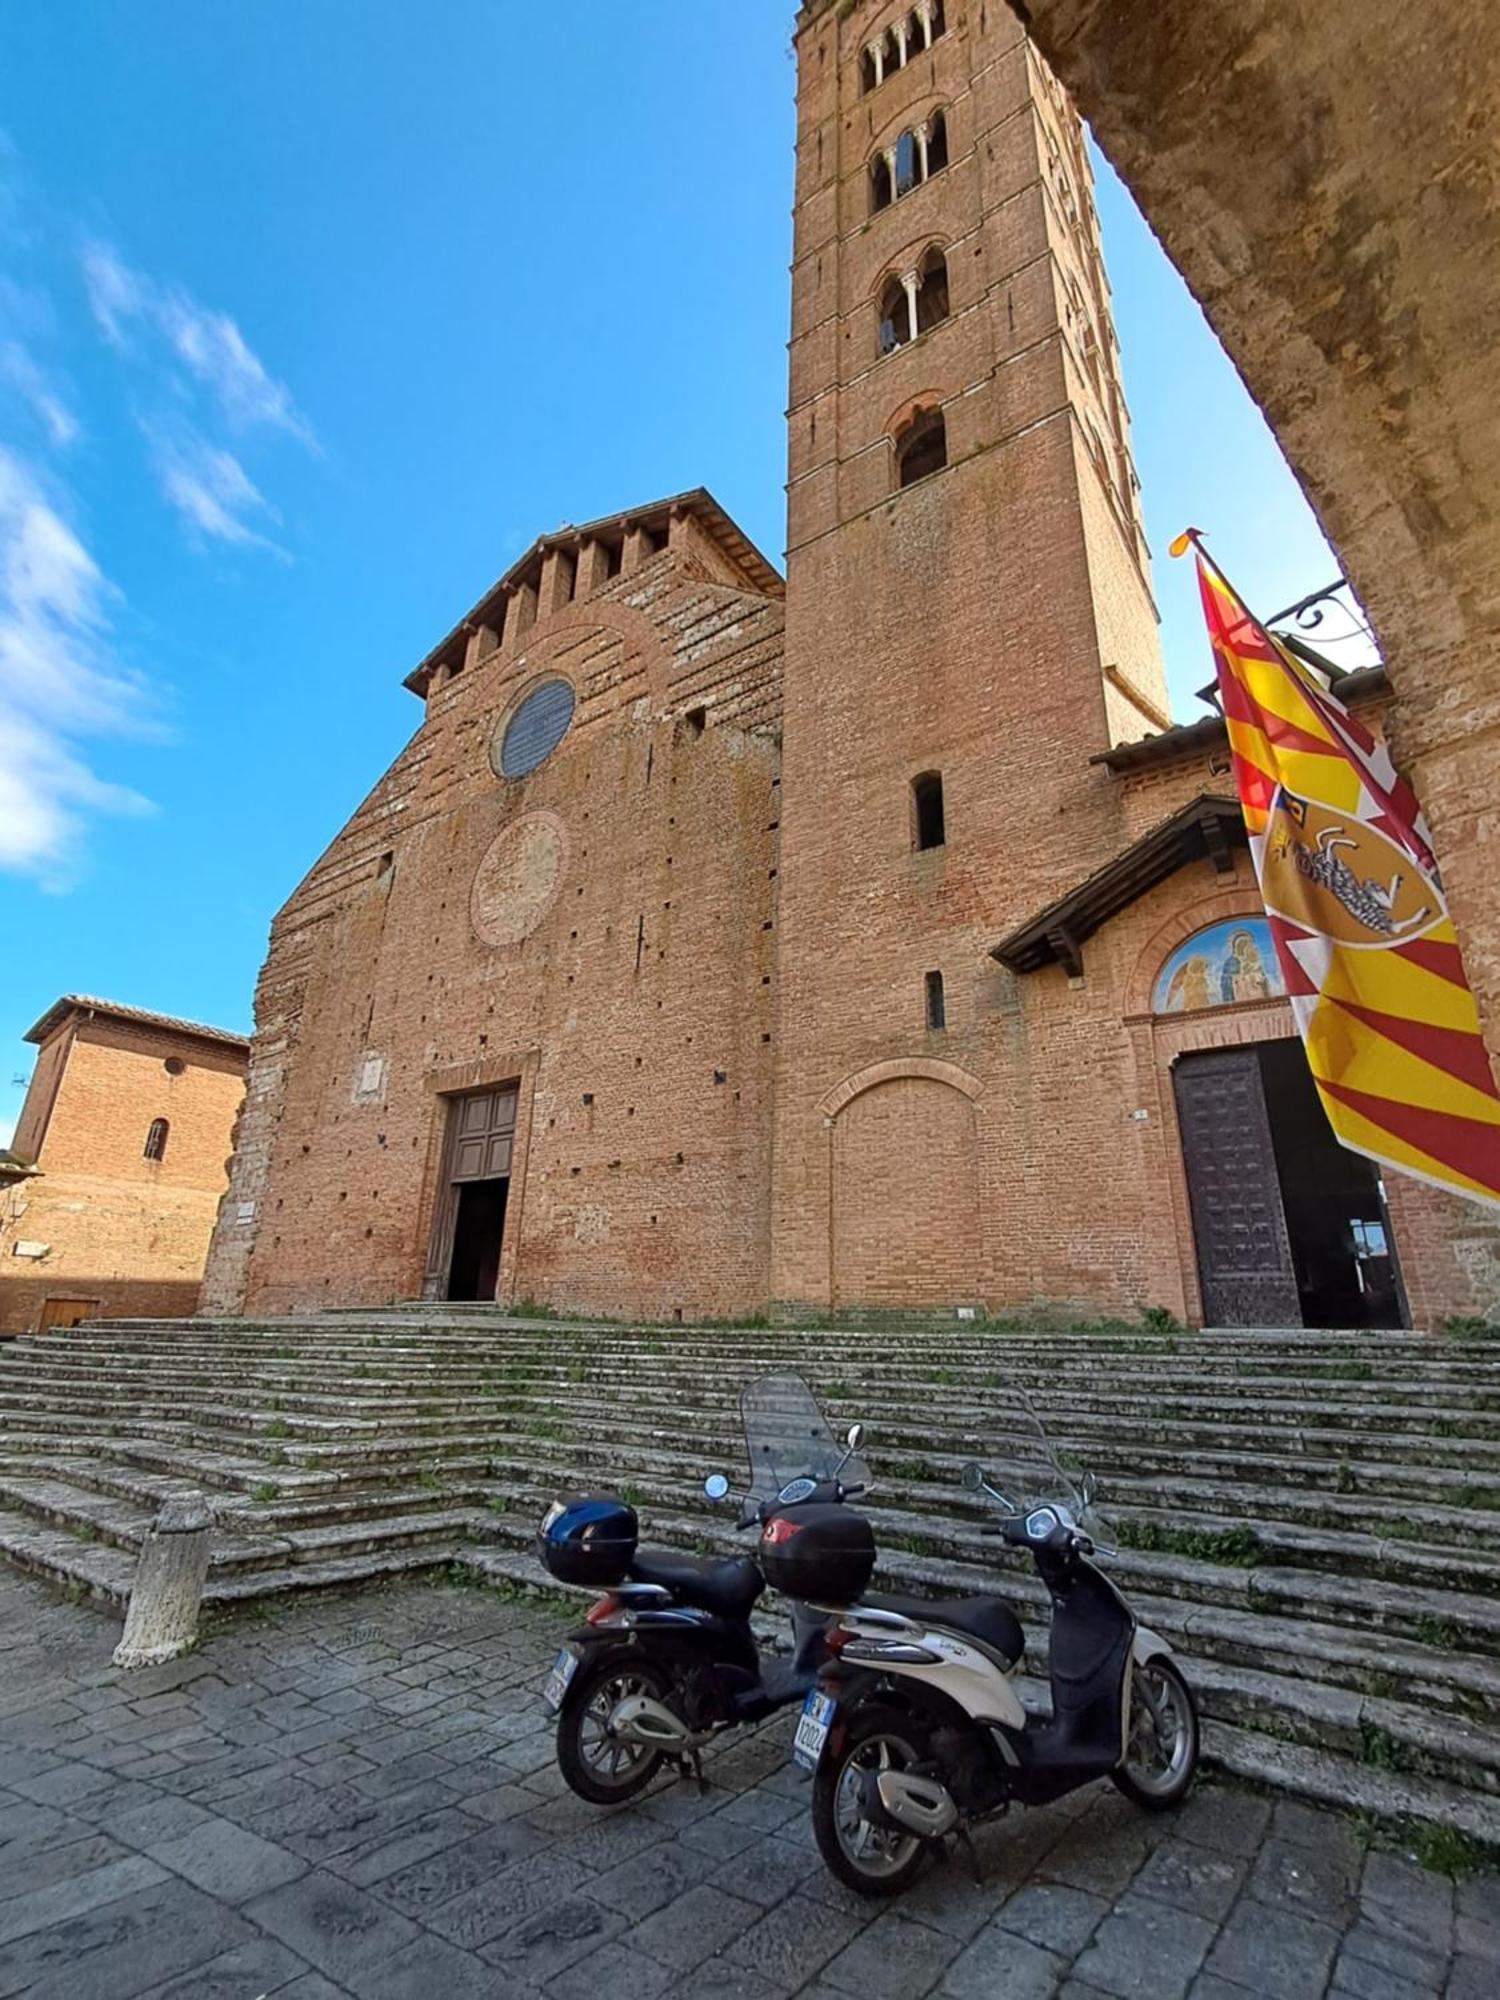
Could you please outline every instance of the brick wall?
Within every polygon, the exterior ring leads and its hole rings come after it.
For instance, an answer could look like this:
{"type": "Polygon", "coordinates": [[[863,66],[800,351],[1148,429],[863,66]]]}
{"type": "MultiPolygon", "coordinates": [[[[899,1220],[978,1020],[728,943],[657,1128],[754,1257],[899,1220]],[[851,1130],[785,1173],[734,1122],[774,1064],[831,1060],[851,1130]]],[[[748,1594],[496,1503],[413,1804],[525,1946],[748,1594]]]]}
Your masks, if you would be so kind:
{"type": "Polygon", "coordinates": [[[172,1031],[100,1015],[68,1018],[43,1045],[18,1131],[40,1172],[0,1196],[0,1333],[34,1328],[47,1298],[88,1299],[100,1313],[180,1315],[194,1310],[218,1203],[226,1184],[232,1130],[243,1089],[244,1051],[172,1031]],[[143,1157],[147,1133],[157,1117],[169,1121],[165,1149],[159,1161],[143,1157]],[[43,1259],[17,1258],[16,1242],[46,1244],[43,1259]]]}
{"type": "Polygon", "coordinates": [[[718,546],[687,516],[673,523],[671,545],[580,598],[540,609],[536,621],[431,690],[424,726],[278,916],[257,999],[257,1034],[232,1188],[222,1210],[204,1305],[267,1311],[415,1296],[423,1281],[447,1108],[454,1092],[519,1078],[522,1088],[501,1275],[502,1296],[591,1311],[726,1313],[760,1304],[766,1293],[771,982],[775,896],[781,601],[747,587],[718,546]],[[561,862],[525,936],[498,946],[475,931],[476,880],[510,828],[542,820],[561,862]],[[491,742],[519,695],[550,674],[572,682],[578,705],[562,745],[529,776],[507,782],[490,765],[491,742]]]}

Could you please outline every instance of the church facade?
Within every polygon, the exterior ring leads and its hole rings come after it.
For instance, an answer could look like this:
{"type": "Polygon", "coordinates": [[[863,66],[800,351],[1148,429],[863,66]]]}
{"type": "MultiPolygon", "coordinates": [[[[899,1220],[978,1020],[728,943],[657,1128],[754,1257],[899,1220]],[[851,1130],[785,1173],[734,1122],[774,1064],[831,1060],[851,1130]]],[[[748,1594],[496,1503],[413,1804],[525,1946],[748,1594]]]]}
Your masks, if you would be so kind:
{"type": "MultiPolygon", "coordinates": [[[[886,1309],[1012,1312],[1043,1300],[1098,1313],[1156,1307],[1214,1323],[1379,1325],[1493,1311],[1500,1296],[1500,1240],[1483,1210],[1344,1154],[1326,1133],[1275,974],[1217,719],[1171,725],[1088,164],[1077,116],[1004,5],[809,0],[799,18],[786,580],[702,489],[539,540],[408,676],[422,726],[277,917],[259,990],[249,1086],[204,1288],[207,1310],[256,1313],[432,1296],[658,1318],[886,1309]]],[[[1376,728],[1388,693],[1377,669],[1342,690],[1376,728]]]]}

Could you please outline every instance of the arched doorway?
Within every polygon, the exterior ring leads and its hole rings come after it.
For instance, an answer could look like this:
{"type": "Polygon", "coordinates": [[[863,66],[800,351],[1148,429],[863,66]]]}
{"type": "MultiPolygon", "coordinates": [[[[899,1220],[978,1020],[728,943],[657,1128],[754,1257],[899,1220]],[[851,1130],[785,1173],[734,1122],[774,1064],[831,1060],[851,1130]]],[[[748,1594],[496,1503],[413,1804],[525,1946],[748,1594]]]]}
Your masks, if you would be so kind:
{"type": "Polygon", "coordinates": [[[1155,979],[1151,1010],[1158,1020],[1197,1019],[1204,1024],[1200,1045],[1183,1049],[1172,1062],[1172,1080],[1204,1319],[1218,1325],[1393,1327],[1408,1323],[1380,1175],[1374,1163],[1338,1143],[1324,1113],[1299,1038],[1286,1034],[1281,981],[1267,925],[1259,914],[1224,918],[1191,934],[1169,953],[1155,979]],[[1214,1031],[1217,1011],[1251,1007],[1271,1012],[1258,1039],[1253,1031],[1227,1046],[1214,1031]]]}

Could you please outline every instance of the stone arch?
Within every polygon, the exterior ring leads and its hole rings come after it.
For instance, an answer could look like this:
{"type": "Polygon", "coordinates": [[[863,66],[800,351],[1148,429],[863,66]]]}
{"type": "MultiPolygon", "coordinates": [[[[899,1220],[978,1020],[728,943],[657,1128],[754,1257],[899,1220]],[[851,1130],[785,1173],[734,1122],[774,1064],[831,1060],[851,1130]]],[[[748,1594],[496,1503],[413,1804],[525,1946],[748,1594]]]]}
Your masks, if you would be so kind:
{"type": "Polygon", "coordinates": [[[1123,1013],[1126,1021],[1150,1015],[1153,989],[1159,969],[1176,946],[1199,931],[1225,919],[1264,915],[1264,904],[1256,888],[1242,885],[1192,900],[1161,922],[1151,934],[1138,955],[1126,985],[1123,1013]]]}
{"type": "Polygon", "coordinates": [[[830,1142],[829,1282],[831,1307],[939,1308],[980,1301],[985,1292],[977,1107],[982,1088],[973,1077],[947,1063],[917,1059],[876,1064],[848,1079],[823,1101],[830,1142]]]}
{"type": "Polygon", "coordinates": [[[1197,300],[1279,441],[1379,636],[1397,698],[1388,730],[1393,755],[1423,802],[1491,1054],[1500,1054],[1500,835],[1474,808],[1483,786],[1481,738],[1500,722],[1493,601],[1500,537],[1500,459],[1475,447],[1492,373],[1493,328],[1500,297],[1490,201],[1445,197],[1492,155],[1500,116],[1500,41],[1476,0],[1434,0],[1419,10],[1381,5],[1360,21],[1360,60],[1351,64],[1347,9],[1214,0],[1103,8],[1084,0],[1011,0],[1031,39],[1056,72],[1197,300]],[[1204,77],[1240,79],[1238,89],[1202,88],[1204,77]]]}
{"type": "Polygon", "coordinates": [[[852,1074],[827,1093],[817,1107],[825,1120],[831,1120],[859,1094],[882,1083],[901,1077],[920,1077],[947,1084],[973,1101],[983,1094],[984,1085],[970,1073],[953,1064],[933,1058],[903,1058],[883,1061],[866,1067],[852,1074]]]}

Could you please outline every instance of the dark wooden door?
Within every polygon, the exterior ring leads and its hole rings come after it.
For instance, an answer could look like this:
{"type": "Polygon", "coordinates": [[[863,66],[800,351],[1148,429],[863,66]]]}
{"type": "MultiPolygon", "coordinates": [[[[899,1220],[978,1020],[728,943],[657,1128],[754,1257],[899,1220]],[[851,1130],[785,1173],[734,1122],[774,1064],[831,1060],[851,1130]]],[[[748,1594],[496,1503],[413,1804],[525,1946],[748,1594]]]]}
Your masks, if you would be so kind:
{"type": "Polygon", "coordinates": [[[423,1287],[424,1298],[446,1297],[454,1240],[459,1188],[463,1183],[510,1176],[519,1093],[518,1083],[449,1099],[446,1130],[441,1159],[438,1191],[423,1287]]]}
{"type": "Polygon", "coordinates": [[[1206,1323],[1213,1325],[1301,1326],[1302,1318],[1258,1057],[1252,1047],[1183,1056],[1175,1067],[1174,1081],[1206,1323]]]}

